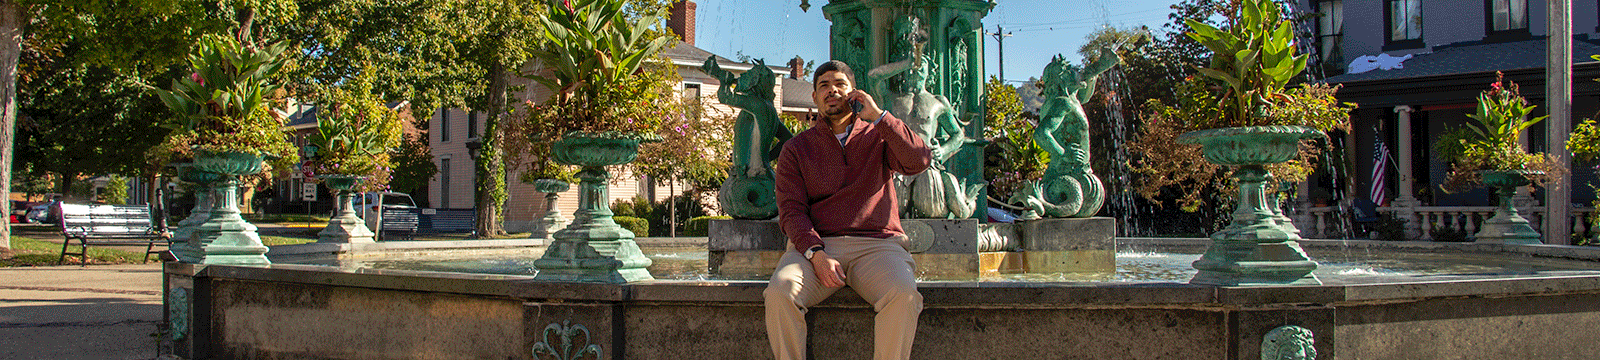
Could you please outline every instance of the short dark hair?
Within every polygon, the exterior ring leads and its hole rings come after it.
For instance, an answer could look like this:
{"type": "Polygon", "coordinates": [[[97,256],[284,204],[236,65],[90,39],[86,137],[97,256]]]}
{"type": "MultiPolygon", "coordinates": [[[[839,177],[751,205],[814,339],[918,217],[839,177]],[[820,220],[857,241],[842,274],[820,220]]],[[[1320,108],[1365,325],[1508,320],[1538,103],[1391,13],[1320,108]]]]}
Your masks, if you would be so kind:
{"type": "Polygon", "coordinates": [[[818,66],[813,73],[813,86],[815,87],[820,76],[828,72],[837,71],[843,73],[852,84],[856,84],[853,71],[849,65],[839,60],[831,60],[818,66]]]}

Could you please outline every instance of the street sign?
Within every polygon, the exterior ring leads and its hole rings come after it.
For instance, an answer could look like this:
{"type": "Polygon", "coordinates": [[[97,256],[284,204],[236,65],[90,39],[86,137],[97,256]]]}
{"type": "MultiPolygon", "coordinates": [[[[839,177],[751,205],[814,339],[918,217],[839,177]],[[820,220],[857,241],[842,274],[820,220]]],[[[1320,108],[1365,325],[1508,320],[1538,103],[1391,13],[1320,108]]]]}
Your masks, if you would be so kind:
{"type": "Polygon", "coordinates": [[[317,185],[314,183],[303,183],[302,186],[302,201],[311,202],[317,201],[317,185]]]}

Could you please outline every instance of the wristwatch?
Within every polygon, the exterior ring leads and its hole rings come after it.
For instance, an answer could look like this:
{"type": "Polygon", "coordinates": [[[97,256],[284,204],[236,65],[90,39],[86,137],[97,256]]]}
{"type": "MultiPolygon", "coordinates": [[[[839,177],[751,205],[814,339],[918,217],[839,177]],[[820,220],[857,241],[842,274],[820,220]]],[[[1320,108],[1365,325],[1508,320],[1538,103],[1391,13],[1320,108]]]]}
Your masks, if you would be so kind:
{"type": "Polygon", "coordinates": [[[825,250],[823,245],[816,245],[806,250],[803,254],[807,260],[811,260],[816,252],[825,250]]]}

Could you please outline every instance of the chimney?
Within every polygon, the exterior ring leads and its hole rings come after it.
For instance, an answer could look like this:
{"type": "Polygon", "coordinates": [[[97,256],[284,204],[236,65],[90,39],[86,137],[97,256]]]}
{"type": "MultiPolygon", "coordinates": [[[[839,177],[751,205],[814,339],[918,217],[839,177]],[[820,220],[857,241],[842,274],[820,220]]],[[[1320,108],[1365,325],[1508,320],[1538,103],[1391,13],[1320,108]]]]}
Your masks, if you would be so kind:
{"type": "Polygon", "coordinates": [[[697,5],[693,1],[687,0],[676,2],[672,5],[667,22],[667,25],[673,33],[679,36],[683,42],[695,46],[696,12],[697,5]]]}
{"type": "Polygon", "coordinates": [[[802,73],[805,71],[805,61],[799,56],[797,56],[790,60],[787,65],[789,66],[791,79],[803,79],[807,74],[802,73]]]}

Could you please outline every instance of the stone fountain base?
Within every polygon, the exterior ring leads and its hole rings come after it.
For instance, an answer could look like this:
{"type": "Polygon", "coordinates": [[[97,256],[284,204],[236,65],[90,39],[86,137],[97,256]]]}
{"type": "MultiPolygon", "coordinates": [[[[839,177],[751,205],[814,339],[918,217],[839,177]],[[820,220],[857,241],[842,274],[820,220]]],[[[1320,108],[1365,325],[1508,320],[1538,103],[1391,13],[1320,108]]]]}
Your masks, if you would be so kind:
{"type": "MultiPolygon", "coordinates": [[[[1591,270],[1524,276],[1460,276],[1404,282],[1346,280],[1324,285],[1247,287],[1203,286],[1180,283],[1105,283],[919,282],[924,303],[912,359],[1260,359],[1264,336],[1280,326],[1293,325],[1312,331],[1318,359],[1453,359],[1465,357],[1489,359],[1600,359],[1599,336],[1582,330],[1600,326],[1600,272],[1591,270]]],[[[168,262],[164,268],[167,323],[186,325],[167,333],[174,354],[184,358],[473,358],[490,359],[573,358],[569,356],[537,357],[536,352],[570,342],[573,351],[595,345],[600,359],[765,359],[770,355],[763,323],[763,281],[652,281],[624,284],[539,282],[520,276],[338,268],[277,263],[267,267],[200,265],[168,262]]],[[[858,359],[871,349],[873,308],[847,287],[808,311],[811,354],[818,359],[858,359]]],[[[1567,246],[1312,240],[1303,245],[1366,252],[1469,253],[1529,259],[1571,259],[1600,262],[1600,248],[1567,246]]],[[[1204,239],[1121,239],[1131,248],[1206,248],[1204,239]]]]}
{"type": "MultiPolygon", "coordinates": [[[[1110,275],[1115,270],[1116,222],[1111,218],[1079,218],[1075,219],[1046,219],[1009,223],[979,224],[975,219],[902,219],[902,226],[912,241],[910,251],[916,263],[918,277],[924,280],[970,280],[1010,273],[1073,273],[1110,275]]],[[[719,277],[761,280],[769,278],[779,259],[787,249],[786,238],[775,220],[713,220],[710,225],[708,240],[708,267],[711,274],[719,277]]]]}

